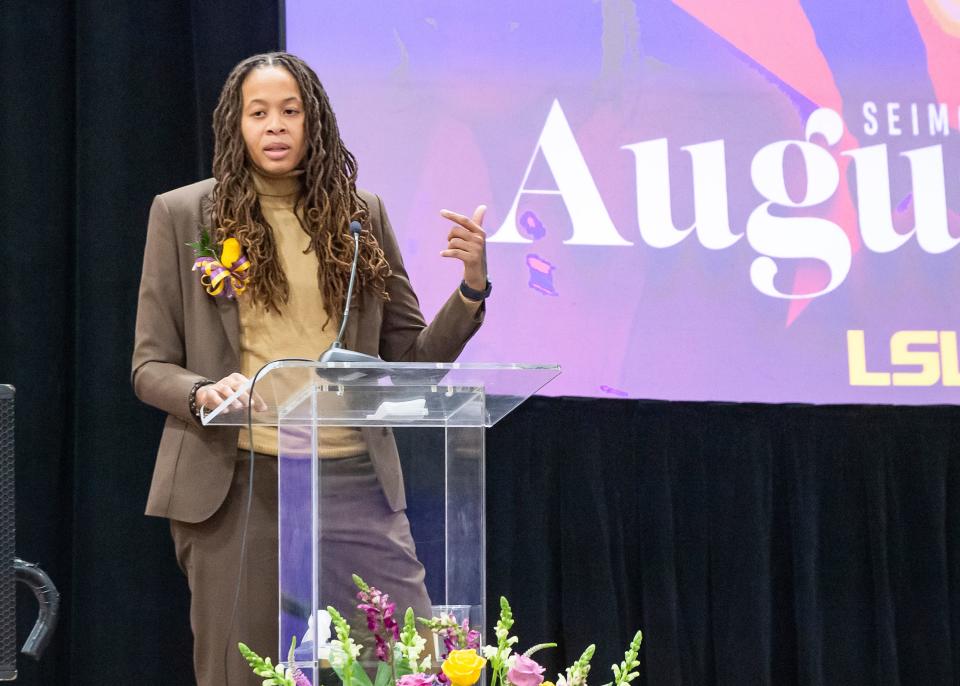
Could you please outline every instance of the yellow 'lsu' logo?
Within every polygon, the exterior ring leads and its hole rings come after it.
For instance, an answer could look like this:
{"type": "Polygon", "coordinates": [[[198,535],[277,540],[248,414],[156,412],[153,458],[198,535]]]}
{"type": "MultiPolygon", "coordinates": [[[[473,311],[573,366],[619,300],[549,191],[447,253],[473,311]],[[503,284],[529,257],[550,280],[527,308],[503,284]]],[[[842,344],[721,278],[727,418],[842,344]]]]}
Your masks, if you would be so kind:
{"type": "Polygon", "coordinates": [[[890,339],[890,365],[894,367],[907,367],[920,368],[915,371],[868,371],[864,330],[847,330],[847,339],[849,378],[851,386],[933,386],[939,381],[944,386],[960,386],[960,364],[956,331],[908,330],[895,332],[890,339]],[[922,349],[914,349],[913,346],[926,346],[922,349]]]}

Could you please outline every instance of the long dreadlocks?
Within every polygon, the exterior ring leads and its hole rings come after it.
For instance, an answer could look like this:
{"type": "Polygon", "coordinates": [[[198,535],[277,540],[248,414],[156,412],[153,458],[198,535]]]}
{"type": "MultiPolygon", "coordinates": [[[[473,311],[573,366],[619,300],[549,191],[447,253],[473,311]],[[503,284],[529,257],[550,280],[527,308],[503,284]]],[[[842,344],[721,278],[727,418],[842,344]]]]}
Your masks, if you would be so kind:
{"type": "Polygon", "coordinates": [[[288,53],[275,52],[251,56],[236,65],[227,78],[213,116],[215,140],[213,171],[217,181],[212,197],[213,234],[218,244],[232,235],[240,242],[252,264],[249,292],[255,301],[279,312],[289,297],[289,283],[278,259],[276,242],[262,212],[254,186],[241,129],[243,81],[254,68],[278,66],[287,70],[297,82],[304,106],[306,150],[304,161],[303,192],[296,204],[296,213],[310,240],[308,249],[318,256],[318,281],[328,317],[335,319],[343,308],[353,255],[353,240],[348,230],[350,221],[359,220],[363,226],[357,276],[359,289],[369,288],[386,300],[385,279],[391,273],[383,252],[370,230],[368,209],[356,190],[357,165],[354,157],[342,143],[336,119],[324,88],[314,71],[302,60],[288,53]]]}

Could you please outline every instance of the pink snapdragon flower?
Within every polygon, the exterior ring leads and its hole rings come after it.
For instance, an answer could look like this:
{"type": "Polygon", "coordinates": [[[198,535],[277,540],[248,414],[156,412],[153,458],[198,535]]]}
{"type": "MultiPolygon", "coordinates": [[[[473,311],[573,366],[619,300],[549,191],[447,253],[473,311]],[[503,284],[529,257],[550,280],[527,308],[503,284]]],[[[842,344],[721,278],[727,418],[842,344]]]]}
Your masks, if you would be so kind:
{"type": "Polygon", "coordinates": [[[357,593],[357,598],[361,601],[357,607],[365,612],[366,616],[368,629],[374,634],[377,658],[384,662],[389,662],[391,658],[389,641],[394,643],[400,639],[400,627],[395,618],[396,604],[389,600],[389,595],[381,592],[378,588],[370,586],[368,590],[362,590],[357,593]]]}

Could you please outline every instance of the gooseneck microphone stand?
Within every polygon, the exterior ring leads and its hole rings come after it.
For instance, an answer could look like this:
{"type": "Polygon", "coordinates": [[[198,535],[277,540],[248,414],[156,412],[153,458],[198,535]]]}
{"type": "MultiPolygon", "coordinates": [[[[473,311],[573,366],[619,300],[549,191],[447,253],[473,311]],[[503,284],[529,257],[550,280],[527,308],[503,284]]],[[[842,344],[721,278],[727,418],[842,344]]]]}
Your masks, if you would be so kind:
{"type": "Polygon", "coordinates": [[[346,329],[358,265],[359,251],[359,238],[361,231],[361,224],[355,220],[349,224],[349,229],[354,239],[354,254],[345,305],[340,328],[336,339],[326,351],[319,357],[318,361],[324,363],[331,362],[358,363],[379,363],[383,360],[378,357],[347,349],[342,347],[342,341],[346,329]]]}

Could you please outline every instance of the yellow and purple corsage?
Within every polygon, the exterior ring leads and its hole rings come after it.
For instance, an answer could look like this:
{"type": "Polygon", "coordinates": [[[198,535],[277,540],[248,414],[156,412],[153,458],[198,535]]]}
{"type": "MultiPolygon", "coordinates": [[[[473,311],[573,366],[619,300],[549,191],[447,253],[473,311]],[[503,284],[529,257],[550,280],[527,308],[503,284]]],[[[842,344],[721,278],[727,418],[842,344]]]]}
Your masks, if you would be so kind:
{"type": "Polygon", "coordinates": [[[223,297],[232,298],[243,293],[247,286],[251,264],[243,253],[240,243],[236,238],[230,237],[224,240],[219,258],[212,246],[210,236],[206,229],[202,229],[199,241],[188,244],[194,251],[195,257],[193,271],[201,270],[200,280],[207,293],[215,297],[223,297]]]}

